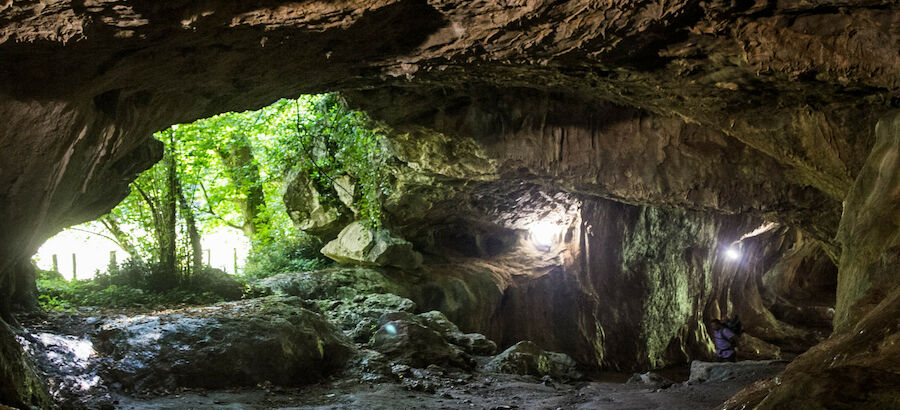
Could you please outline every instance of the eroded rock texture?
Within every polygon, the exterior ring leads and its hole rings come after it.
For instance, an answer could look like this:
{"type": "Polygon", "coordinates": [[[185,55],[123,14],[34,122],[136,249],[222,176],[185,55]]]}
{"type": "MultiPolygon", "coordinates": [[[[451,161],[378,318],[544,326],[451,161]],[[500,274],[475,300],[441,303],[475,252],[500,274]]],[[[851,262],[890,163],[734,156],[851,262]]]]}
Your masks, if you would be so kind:
{"type": "MultiPolygon", "coordinates": [[[[537,250],[529,239],[521,239],[501,254],[480,256],[474,250],[468,256],[457,254],[445,263],[431,263],[423,267],[426,277],[411,296],[423,307],[442,310],[464,329],[484,333],[505,347],[522,340],[532,340],[545,347],[569,353],[582,364],[630,371],[664,366],[712,354],[703,319],[740,314],[750,337],[761,339],[755,349],[772,351],[763,357],[776,356],[773,345],[790,352],[802,352],[824,336],[807,323],[791,323],[779,314],[778,307],[809,308],[809,303],[781,300],[762,282],[765,275],[785,276],[779,269],[783,254],[803,244],[792,230],[778,229],[744,241],[741,260],[729,260],[723,249],[760,226],[759,219],[626,205],[606,200],[556,196],[578,212],[559,229],[560,242],[548,252],[537,250]]],[[[455,220],[454,227],[479,225],[485,242],[525,221],[516,218],[508,225],[490,225],[483,221],[455,220]]],[[[456,242],[480,242],[469,232],[448,235],[456,242]]],[[[811,268],[810,260],[784,270],[792,272],[811,268]]],[[[553,203],[536,202],[538,209],[552,209],[553,203]]],[[[821,253],[819,263],[830,264],[828,257],[821,253]]],[[[453,255],[453,248],[439,252],[453,255]]],[[[465,214],[476,214],[469,207],[465,214]]]]}
{"type": "Polygon", "coordinates": [[[897,193],[897,156],[900,144],[900,113],[892,112],[877,123],[877,141],[847,200],[839,237],[844,243],[839,273],[836,315],[837,332],[828,340],[810,350],[788,366],[782,378],[749,387],[728,402],[729,408],[741,408],[749,403],[767,409],[803,406],[809,403],[849,403],[870,408],[895,408],[900,405],[897,388],[900,383],[900,292],[896,285],[898,224],[897,193]]]}
{"type": "MultiPolygon", "coordinates": [[[[303,92],[338,90],[413,141],[434,138],[433,153],[467,160],[433,161],[432,173],[460,181],[423,203],[464,196],[499,228],[483,229],[470,221],[458,229],[417,228],[421,219],[444,211],[417,207],[415,196],[394,198],[396,228],[421,248],[442,249],[443,238],[473,239],[454,242],[462,257],[481,259],[504,255],[528,220],[520,215],[542,213],[528,195],[573,196],[581,210],[564,213],[566,251],[559,259],[525,266],[527,281],[513,277],[516,264],[469,263],[453,269],[464,272],[498,269],[469,292],[503,292],[499,312],[534,309],[521,303],[531,297],[568,302],[543,305],[558,313],[534,312],[545,319],[573,312],[580,322],[558,332],[594,330],[573,342],[547,340],[548,345],[606,341],[597,346],[560,346],[601,362],[628,361],[635,352],[607,350],[621,334],[606,331],[609,322],[625,322],[645,342],[636,349],[651,364],[691,353],[680,349],[703,336],[701,317],[747,310],[747,322],[763,340],[796,340],[799,335],[774,321],[817,306],[796,302],[803,295],[754,291],[757,280],[788,284],[803,282],[804,271],[829,269],[823,255],[839,264],[834,323],[843,331],[818,348],[825,355],[836,351],[856,328],[883,325],[874,315],[892,306],[895,222],[896,154],[886,139],[897,137],[896,120],[882,120],[874,152],[876,121],[897,104],[900,82],[899,6],[889,1],[610,2],[379,0],[284,3],[268,1],[222,2],[176,2],[28,0],[0,3],[0,257],[2,310],[29,286],[24,262],[44,239],[63,227],[101,215],[124,195],[127,182],[160,156],[149,134],[170,124],[230,110],[250,108],[303,92]],[[803,232],[771,234],[744,256],[754,275],[717,265],[716,244],[753,230],[764,218],[803,232]],[[622,317],[605,318],[606,300],[626,292],[643,295],[622,317]],[[451,147],[439,143],[469,138],[478,149],[451,147]],[[422,209],[420,214],[400,214],[402,209],[422,209]],[[637,205],[629,208],[600,198],[637,205]]],[[[0,378],[4,385],[31,385],[14,368],[15,354],[1,355],[0,378]]],[[[0,403],[37,403],[27,391],[5,389],[0,403]]],[[[502,333],[518,336],[535,332],[518,320],[502,333]]],[[[885,383],[869,385],[878,392],[897,387],[895,367],[885,383]]],[[[888,348],[867,356],[897,363],[888,348]]],[[[858,362],[853,367],[865,374],[876,362],[858,362]]],[[[827,274],[809,282],[827,287],[827,274]]],[[[891,336],[870,336],[874,347],[891,336]]],[[[407,180],[412,190],[424,181],[407,180]]]]}
{"type": "Polygon", "coordinates": [[[98,350],[110,359],[103,370],[107,379],[114,380],[128,390],[174,389],[180,387],[199,387],[216,388],[236,386],[250,386],[267,382],[283,385],[296,385],[315,382],[342,369],[354,352],[354,347],[337,328],[315,312],[300,307],[303,302],[295,298],[268,297],[250,301],[230,302],[206,308],[191,308],[152,315],[110,319],[99,328],[94,337],[98,350]]]}

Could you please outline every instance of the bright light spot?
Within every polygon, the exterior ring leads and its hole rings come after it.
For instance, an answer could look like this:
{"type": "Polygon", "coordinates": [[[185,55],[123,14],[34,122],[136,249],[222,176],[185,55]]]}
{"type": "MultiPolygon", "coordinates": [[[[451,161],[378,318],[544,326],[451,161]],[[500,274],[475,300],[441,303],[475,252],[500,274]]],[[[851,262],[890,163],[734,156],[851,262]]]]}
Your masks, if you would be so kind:
{"type": "Polygon", "coordinates": [[[228,273],[234,273],[234,252],[237,251],[239,272],[242,272],[246,257],[250,249],[250,242],[248,238],[239,231],[234,228],[223,227],[209,233],[205,233],[202,237],[202,245],[204,263],[207,263],[207,256],[211,257],[209,262],[212,267],[221,269],[228,273]]]}
{"type": "MultiPolygon", "coordinates": [[[[62,335],[58,335],[50,333],[41,333],[34,336],[44,345],[58,347],[61,351],[74,356],[76,360],[74,364],[86,367],[86,363],[89,358],[96,353],[90,340],[80,339],[73,336],[62,335]]],[[[47,355],[52,359],[55,357],[65,357],[59,353],[51,352],[47,355]]]]}
{"type": "Polygon", "coordinates": [[[397,330],[394,324],[389,323],[384,326],[385,331],[390,334],[393,335],[397,334],[397,330]]]}
{"type": "MultiPolygon", "coordinates": [[[[110,251],[117,251],[117,261],[121,263],[127,258],[124,252],[110,240],[90,233],[73,229],[61,232],[44,243],[38,251],[35,257],[38,267],[47,270],[52,269],[52,255],[57,255],[58,266],[59,272],[66,278],[70,280],[73,274],[72,254],[76,254],[77,279],[86,279],[94,277],[96,271],[106,271],[110,257],[110,251]]],[[[76,228],[105,233],[98,224],[85,224],[76,228]]]]}
{"type": "Polygon", "coordinates": [[[560,227],[553,223],[542,221],[529,226],[530,238],[534,245],[540,250],[548,250],[555,244],[558,239],[558,236],[560,232],[560,227]]]}
{"type": "Polygon", "coordinates": [[[725,252],[725,256],[730,260],[738,260],[741,256],[741,255],[740,251],[735,248],[728,248],[725,252]]]}
{"type": "MultiPolygon", "coordinates": [[[[81,230],[72,229],[63,231],[44,243],[35,256],[38,268],[48,270],[52,269],[52,256],[57,254],[58,270],[67,279],[71,279],[73,273],[72,254],[76,254],[77,279],[93,278],[96,271],[105,272],[108,268],[111,250],[116,252],[116,260],[119,265],[128,258],[127,254],[113,242],[101,236],[85,232],[81,230]]],[[[239,272],[243,269],[250,246],[249,240],[239,230],[223,227],[211,232],[205,232],[202,236],[203,262],[228,273],[234,273],[235,250],[237,252],[239,272]]],[[[88,230],[109,236],[100,224],[88,223],[75,228],[88,230]]],[[[124,227],[130,231],[136,229],[129,224],[124,227]]],[[[134,230],[132,233],[138,236],[142,235],[141,231],[134,230]]]]}

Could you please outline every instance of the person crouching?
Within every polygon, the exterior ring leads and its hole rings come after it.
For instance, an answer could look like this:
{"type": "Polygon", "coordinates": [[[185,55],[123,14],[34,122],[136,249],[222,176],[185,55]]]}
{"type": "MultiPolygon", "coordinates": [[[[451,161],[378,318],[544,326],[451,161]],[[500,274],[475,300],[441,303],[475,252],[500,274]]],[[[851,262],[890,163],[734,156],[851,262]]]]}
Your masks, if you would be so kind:
{"type": "Polygon", "coordinates": [[[712,337],[716,350],[716,354],[720,361],[725,361],[736,362],[735,342],[736,334],[731,330],[724,326],[719,319],[712,319],[710,322],[710,327],[712,331],[712,337]]]}

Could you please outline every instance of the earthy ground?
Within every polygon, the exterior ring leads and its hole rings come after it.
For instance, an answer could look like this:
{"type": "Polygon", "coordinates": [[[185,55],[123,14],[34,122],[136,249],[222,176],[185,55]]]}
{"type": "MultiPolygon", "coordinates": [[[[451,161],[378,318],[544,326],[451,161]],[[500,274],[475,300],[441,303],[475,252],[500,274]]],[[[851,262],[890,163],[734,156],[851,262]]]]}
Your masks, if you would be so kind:
{"type": "MultiPolygon", "coordinates": [[[[89,344],[90,316],[56,314],[41,318],[25,318],[26,332],[19,337],[36,359],[42,372],[51,381],[54,397],[66,408],[167,409],[286,409],[291,408],[314,409],[511,409],[707,409],[716,407],[747,385],[780,372],[785,367],[785,362],[749,362],[710,364],[695,362],[693,371],[687,366],[656,371],[657,378],[646,381],[628,381],[630,374],[614,373],[594,373],[586,380],[567,383],[535,377],[490,373],[481,370],[463,372],[431,366],[427,369],[411,369],[395,382],[367,382],[354,375],[337,376],[318,384],[299,388],[287,388],[262,384],[255,387],[221,390],[186,389],[175,391],[125,392],[118,388],[114,380],[102,380],[95,365],[96,354],[89,344]]],[[[482,365],[489,358],[481,357],[482,365]]]]}

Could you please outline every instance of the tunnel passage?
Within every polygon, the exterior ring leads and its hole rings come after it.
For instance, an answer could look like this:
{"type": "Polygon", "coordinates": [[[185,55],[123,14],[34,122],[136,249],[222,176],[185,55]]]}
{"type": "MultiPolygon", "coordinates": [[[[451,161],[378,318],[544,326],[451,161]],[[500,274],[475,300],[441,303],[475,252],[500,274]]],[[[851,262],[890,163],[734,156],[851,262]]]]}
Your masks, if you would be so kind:
{"type": "Polygon", "coordinates": [[[415,299],[426,309],[440,309],[466,330],[484,333],[506,347],[525,339],[571,355],[587,367],[644,370],[711,356],[711,346],[704,323],[712,318],[740,315],[747,330],[743,354],[748,358],[792,357],[829,336],[833,314],[836,268],[819,245],[797,231],[750,217],[627,205],[608,200],[561,193],[549,194],[534,185],[496,197],[454,206],[472,217],[482,212],[482,218],[456,220],[449,236],[447,224],[417,230],[439,233],[428,238],[425,268],[429,278],[415,299]],[[474,231],[485,237],[518,237],[506,251],[495,255],[482,251],[472,237],[457,233],[474,231]],[[549,246],[534,237],[534,227],[545,223],[541,216],[551,219],[556,230],[549,246]],[[737,258],[729,255],[731,249],[739,249],[737,258]],[[469,240],[455,243],[462,236],[469,240]]]}
{"type": "MultiPolygon", "coordinates": [[[[255,107],[301,91],[344,90],[356,94],[350,99],[396,126],[416,126],[482,141],[513,141],[524,149],[504,150],[504,144],[493,146],[496,157],[508,159],[504,171],[530,175],[576,192],[608,197],[639,205],[765,215],[805,232],[839,265],[836,321],[847,334],[884,327],[879,315],[896,305],[895,250],[891,245],[896,211],[871,197],[891,198],[891,170],[876,165],[891,149],[897,121],[888,115],[897,105],[899,36],[891,30],[900,10],[890,2],[826,5],[810,2],[609,3],[587,8],[573,2],[441,2],[436,6],[413,1],[312,2],[288,5],[266,1],[226,5],[212,2],[146,5],[126,0],[85,7],[81,2],[10,2],[0,8],[0,203],[0,281],[5,302],[25,287],[27,270],[18,268],[42,240],[63,227],[95,217],[113,205],[135,174],[158,158],[148,142],[150,133],[173,123],[233,109],[255,107]],[[660,128],[665,136],[700,136],[685,145],[680,139],[652,138],[660,128]],[[599,158],[603,173],[569,164],[587,165],[599,158]],[[376,47],[358,46],[359,40],[376,40],[376,47]],[[604,155],[628,148],[632,156],[604,155]],[[694,162],[711,167],[677,166],[694,162]]],[[[1,380],[20,389],[3,392],[3,402],[43,404],[17,367],[3,366],[1,380]]],[[[866,370],[881,366],[896,374],[896,351],[878,351],[884,362],[846,361],[862,379],[866,370]]],[[[846,340],[839,335],[821,349],[821,357],[833,357],[846,340]]],[[[789,371],[779,392],[797,390],[790,380],[809,380],[789,371]]],[[[684,252],[688,258],[710,257],[703,247],[684,252]]],[[[775,308],[772,314],[790,321],[791,308],[775,308]]],[[[19,363],[17,352],[2,355],[3,364],[19,363]]],[[[888,326],[889,334],[864,346],[875,347],[897,330],[888,326]]],[[[727,309],[722,301],[709,307],[718,314],[727,309]]],[[[777,296],[761,295],[760,300],[783,304],[777,296]]],[[[828,380],[840,380],[839,370],[827,373],[828,380]]],[[[897,383],[871,387],[886,392],[897,383]]],[[[796,301],[804,295],[786,295],[783,300],[796,301]]]]}

